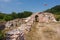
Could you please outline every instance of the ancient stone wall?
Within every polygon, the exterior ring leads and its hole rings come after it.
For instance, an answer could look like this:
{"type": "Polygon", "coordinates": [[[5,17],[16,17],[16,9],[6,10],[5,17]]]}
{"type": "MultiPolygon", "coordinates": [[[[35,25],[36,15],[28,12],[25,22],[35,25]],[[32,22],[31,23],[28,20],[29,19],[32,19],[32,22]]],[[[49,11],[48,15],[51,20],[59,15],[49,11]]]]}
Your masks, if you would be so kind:
{"type": "MultiPolygon", "coordinates": [[[[39,23],[45,22],[43,23],[56,22],[55,18],[54,17],[52,13],[39,12],[34,14],[24,20],[24,21],[23,20],[22,21],[20,20],[17,22],[17,21],[15,21],[14,19],[12,23],[13,23],[13,25],[15,25],[16,26],[17,23],[19,24],[17,25],[18,27],[16,29],[14,29],[6,33],[6,36],[7,37],[6,40],[16,40],[17,39],[17,40],[24,40],[24,34],[26,34],[31,31],[31,28],[33,25],[35,21],[35,16],[38,15],[38,18],[37,18],[39,23]],[[24,22],[24,23],[21,23],[21,22],[24,22]],[[9,36],[9,35],[12,35],[12,36],[9,36]],[[15,22],[16,22],[16,25],[15,22]],[[21,23],[21,26],[20,23],[21,23]],[[10,34],[8,35],[8,34],[10,34]],[[18,25],[19,25],[19,26],[18,25]],[[9,39],[8,39],[9,38],[9,39]]],[[[9,27],[11,27],[11,23],[10,22],[7,22],[7,25],[6,26],[8,27],[9,26],[9,27]],[[8,25],[8,26],[7,26],[8,25]]]]}
{"type": "Polygon", "coordinates": [[[31,16],[33,20],[34,18],[35,20],[35,16],[38,15],[38,18],[39,22],[56,22],[54,15],[52,13],[44,12],[39,12],[35,14],[34,14],[31,16]]]}

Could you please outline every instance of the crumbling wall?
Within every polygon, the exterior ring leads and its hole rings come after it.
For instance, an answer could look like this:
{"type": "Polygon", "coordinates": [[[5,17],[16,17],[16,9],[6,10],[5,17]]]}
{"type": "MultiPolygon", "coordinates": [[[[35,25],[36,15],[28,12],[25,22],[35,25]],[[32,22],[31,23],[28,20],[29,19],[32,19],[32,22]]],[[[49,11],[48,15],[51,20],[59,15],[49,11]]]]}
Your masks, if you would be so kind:
{"type": "MultiPolygon", "coordinates": [[[[38,15],[38,23],[50,23],[50,22],[56,22],[55,18],[54,17],[52,13],[46,13],[46,12],[38,12],[38,13],[34,14],[24,20],[24,21],[23,20],[21,21],[19,20],[18,22],[13,20],[13,25],[16,25],[15,22],[19,24],[20,22],[22,22],[22,21],[27,23],[21,23],[21,25],[19,25],[19,27],[17,27],[16,29],[14,29],[6,33],[6,34],[9,34],[9,35],[7,35],[6,37],[9,37],[10,39],[9,40],[11,39],[11,40],[16,40],[17,39],[17,40],[24,40],[25,39],[25,36],[23,35],[28,34],[31,31],[31,28],[33,27],[33,24],[35,23],[35,16],[38,15]],[[12,35],[13,36],[12,39],[10,38],[11,36],[9,36],[9,35],[12,35]],[[19,37],[21,37],[19,38],[19,37]],[[20,21],[20,22],[19,21],[20,21]],[[13,35],[12,34],[13,34],[13,35]],[[17,36],[17,37],[16,36],[17,36]]],[[[11,27],[9,23],[6,24],[8,25],[7,27],[9,26],[9,27],[11,27]]],[[[7,40],[8,38],[5,39],[7,40]]],[[[40,32],[41,30],[39,31],[40,32]]],[[[36,31],[37,31],[38,29],[36,31]]],[[[37,26],[38,26],[38,25],[37,26]]],[[[39,34],[38,34],[39,35],[39,34]]],[[[31,36],[31,35],[30,35],[31,36]]],[[[36,36],[36,35],[35,35],[36,36]]],[[[38,36],[37,36],[38,37],[38,36]]]]}
{"type": "MultiPolygon", "coordinates": [[[[35,16],[38,15],[38,18],[39,22],[47,22],[45,23],[52,22],[56,22],[54,15],[52,13],[44,12],[40,12],[33,14],[31,17],[34,19],[35,19],[35,16]]],[[[34,20],[33,20],[33,21],[34,21],[34,20]]]]}

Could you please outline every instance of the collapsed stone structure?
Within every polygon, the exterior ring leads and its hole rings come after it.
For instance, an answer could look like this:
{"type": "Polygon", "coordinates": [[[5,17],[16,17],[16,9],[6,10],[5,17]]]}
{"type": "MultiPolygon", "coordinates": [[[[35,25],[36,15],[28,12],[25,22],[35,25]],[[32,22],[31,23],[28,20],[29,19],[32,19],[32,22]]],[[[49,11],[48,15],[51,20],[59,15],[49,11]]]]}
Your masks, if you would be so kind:
{"type": "MultiPolygon", "coordinates": [[[[36,15],[39,16],[37,17],[38,22],[42,23],[43,22],[44,23],[56,22],[56,20],[55,20],[54,15],[50,13],[47,13],[47,12],[39,12],[32,15],[29,17],[28,18],[23,18],[26,19],[24,20],[25,23],[21,23],[21,21],[20,20],[18,21],[19,22],[18,24],[19,26],[18,27],[16,26],[17,22],[16,22],[16,24],[15,24],[15,21],[13,20],[13,25],[15,25],[17,28],[16,29],[14,29],[6,33],[6,40],[24,40],[24,34],[27,33],[30,31],[30,29],[34,23],[35,21],[35,17],[36,15]],[[19,23],[21,23],[21,25],[19,23]],[[20,22],[19,21],[20,21],[20,22]]],[[[9,22],[7,22],[6,27],[11,27],[11,24],[9,22]],[[9,24],[8,23],[9,23],[9,24]]]]}
{"type": "Polygon", "coordinates": [[[6,22],[5,26],[7,27],[4,29],[7,29],[10,28],[8,29],[12,28],[17,27],[24,23],[25,23],[23,19],[16,19],[6,22]]]}
{"type": "Polygon", "coordinates": [[[54,15],[52,13],[44,12],[39,12],[33,15],[32,14],[32,18],[35,19],[36,14],[38,17],[38,21],[41,22],[56,22],[54,15]]]}

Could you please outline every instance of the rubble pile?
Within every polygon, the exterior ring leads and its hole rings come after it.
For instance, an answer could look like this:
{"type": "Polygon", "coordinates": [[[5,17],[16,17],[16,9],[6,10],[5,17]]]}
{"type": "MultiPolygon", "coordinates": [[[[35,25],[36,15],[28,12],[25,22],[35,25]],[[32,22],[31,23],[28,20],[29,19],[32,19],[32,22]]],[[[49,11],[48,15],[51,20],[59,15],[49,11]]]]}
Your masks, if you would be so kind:
{"type": "Polygon", "coordinates": [[[6,25],[6,29],[10,28],[9,29],[11,28],[18,27],[25,22],[24,21],[23,19],[16,19],[14,20],[13,20],[6,22],[5,27],[6,25]]]}
{"type": "Polygon", "coordinates": [[[57,22],[55,19],[54,15],[52,13],[44,12],[39,12],[31,16],[34,20],[36,15],[38,16],[38,21],[41,22],[49,23],[50,22],[57,22]]]}
{"type": "Polygon", "coordinates": [[[35,19],[37,19],[37,20],[39,23],[50,23],[50,22],[56,22],[55,18],[54,17],[53,14],[50,13],[40,12],[39,13],[36,13],[27,18],[23,18],[24,20],[21,19],[21,20],[20,19],[19,20],[17,19],[17,21],[16,20],[13,20],[13,21],[9,21],[6,23],[6,26],[7,28],[10,28],[10,27],[17,27],[16,29],[14,29],[6,33],[6,40],[25,40],[25,37],[24,36],[25,34],[28,34],[28,32],[30,32],[32,27],[33,27],[33,25],[35,23],[36,20],[35,19]],[[35,16],[37,15],[38,17],[36,18],[35,16]],[[18,26],[18,27],[17,26],[18,26]],[[9,39],[8,38],[9,38],[9,39]],[[18,39],[17,38],[18,38],[18,39]]]}
{"type": "Polygon", "coordinates": [[[25,20],[26,23],[23,23],[19,27],[17,27],[17,29],[13,29],[13,30],[6,33],[6,40],[14,40],[15,39],[15,40],[22,40],[23,37],[24,35],[24,33],[28,33],[30,31],[30,29],[33,23],[33,20],[27,20],[27,21],[25,20]],[[11,36],[8,35],[11,35],[11,36]],[[10,38],[10,39],[7,39],[10,38]],[[12,36],[12,38],[11,37],[12,36]],[[19,36],[21,36],[19,37],[19,36]],[[12,39],[12,38],[14,38],[12,39]],[[18,34],[18,35],[17,34],[18,34]],[[17,35],[17,36],[16,35],[17,35]],[[16,37],[15,36],[16,36],[16,37]],[[17,38],[18,38],[18,39],[17,38]],[[19,39],[20,38],[20,39],[19,39]]]}

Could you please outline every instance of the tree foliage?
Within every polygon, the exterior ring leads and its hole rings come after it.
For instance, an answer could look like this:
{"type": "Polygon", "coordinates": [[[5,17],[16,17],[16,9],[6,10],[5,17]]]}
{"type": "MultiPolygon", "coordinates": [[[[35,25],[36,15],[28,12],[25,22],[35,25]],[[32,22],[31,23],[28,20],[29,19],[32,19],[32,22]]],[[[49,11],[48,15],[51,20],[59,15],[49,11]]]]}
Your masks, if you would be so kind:
{"type": "Polygon", "coordinates": [[[8,14],[0,12],[0,21],[4,20],[7,21],[18,18],[25,18],[33,14],[31,13],[33,12],[25,11],[23,12],[18,12],[20,13],[13,12],[10,14],[8,14]]]}

